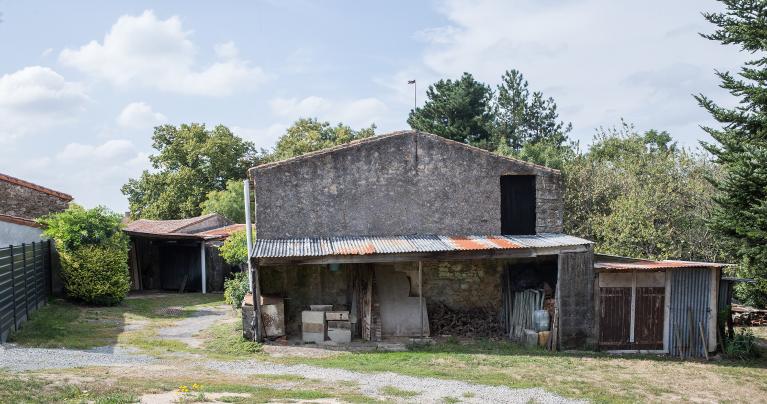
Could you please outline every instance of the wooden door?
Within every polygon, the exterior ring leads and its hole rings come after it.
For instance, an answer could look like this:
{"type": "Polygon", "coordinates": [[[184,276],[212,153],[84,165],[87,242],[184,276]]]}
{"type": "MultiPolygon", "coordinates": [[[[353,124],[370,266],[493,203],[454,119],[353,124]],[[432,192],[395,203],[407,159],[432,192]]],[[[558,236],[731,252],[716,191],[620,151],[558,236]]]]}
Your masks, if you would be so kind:
{"type": "Polygon", "coordinates": [[[634,346],[636,349],[657,350],[663,349],[664,308],[665,292],[665,287],[637,287],[635,307],[636,312],[635,319],[635,342],[634,346]]]}
{"type": "Polygon", "coordinates": [[[599,344],[602,348],[611,350],[630,349],[631,305],[632,287],[602,287],[600,290],[600,305],[599,344]]]}

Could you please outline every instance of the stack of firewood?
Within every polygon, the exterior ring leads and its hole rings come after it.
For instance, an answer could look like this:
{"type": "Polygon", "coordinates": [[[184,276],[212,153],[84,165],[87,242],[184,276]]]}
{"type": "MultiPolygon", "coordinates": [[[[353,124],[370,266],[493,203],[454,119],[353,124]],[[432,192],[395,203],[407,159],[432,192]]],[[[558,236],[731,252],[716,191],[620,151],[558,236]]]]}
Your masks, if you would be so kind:
{"type": "Polygon", "coordinates": [[[477,308],[466,310],[456,310],[440,303],[436,303],[428,306],[429,323],[431,335],[436,336],[456,336],[478,338],[476,337],[493,338],[501,338],[504,334],[503,330],[499,322],[497,313],[490,309],[477,308]]]}
{"type": "Polygon", "coordinates": [[[761,310],[751,307],[734,304],[732,305],[733,321],[734,325],[739,326],[767,326],[767,310],[761,310]]]}

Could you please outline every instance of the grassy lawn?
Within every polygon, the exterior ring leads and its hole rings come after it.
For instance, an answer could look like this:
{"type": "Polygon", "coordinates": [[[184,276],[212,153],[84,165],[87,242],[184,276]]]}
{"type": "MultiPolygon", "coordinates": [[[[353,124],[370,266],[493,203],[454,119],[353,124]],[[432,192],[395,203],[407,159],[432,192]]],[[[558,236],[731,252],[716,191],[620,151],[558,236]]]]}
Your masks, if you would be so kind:
{"type": "Polygon", "coordinates": [[[88,403],[103,404],[136,403],[144,396],[173,393],[172,402],[205,402],[215,397],[219,392],[232,395],[216,398],[219,401],[238,403],[261,403],[300,400],[333,399],[351,403],[370,403],[371,399],[358,393],[353,386],[335,386],[330,390],[324,382],[292,377],[265,377],[253,376],[245,378],[229,377],[213,377],[206,375],[192,375],[183,378],[177,377],[123,375],[106,372],[102,369],[88,368],[54,372],[43,372],[27,374],[19,374],[0,371],[0,403],[88,403]]]}
{"type": "Polygon", "coordinates": [[[523,349],[508,342],[479,342],[465,344],[448,343],[416,348],[407,352],[374,352],[345,354],[327,358],[286,358],[280,360],[291,363],[301,363],[366,372],[391,371],[407,375],[461,380],[480,384],[508,386],[514,388],[541,387],[567,397],[588,399],[600,402],[657,401],[679,400],[690,401],[767,401],[767,362],[763,359],[747,362],[739,362],[723,360],[706,362],[689,361],[683,362],[663,357],[647,356],[612,356],[595,353],[551,353],[547,351],[523,349]]]}
{"type": "Polygon", "coordinates": [[[11,335],[11,341],[28,346],[51,348],[62,348],[85,349],[101,346],[118,344],[134,346],[155,351],[184,349],[184,345],[177,342],[153,338],[156,329],[186,317],[204,306],[223,303],[223,296],[219,294],[166,294],[162,295],[149,295],[124,300],[120,305],[109,307],[101,307],[77,305],[61,299],[52,300],[48,305],[32,315],[32,319],[23,325],[22,329],[11,335]]]}
{"type": "MultiPolygon", "coordinates": [[[[463,343],[455,341],[417,347],[405,352],[369,352],[341,353],[326,357],[288,356],[274,357],[260,351],[260,345],[241,339],[241,322],[230,318],[207,329],[200,336],[204,341],[202,348],[191,348],[180,342],[156,338],[156,329],[167,326],[206,306],[221,304],[222,295],[168,294],[128,299],[122,305],[108,308],[79,306],[58,299],[39,311],[13,339],[23,345],[49,347],[88,348],[112,344],[137,347],[150,354],[161,356],[167,353],[191,353],[214,359],[256,359],[291,364],[306,364],[365,372],[395,372],[406,375],[459,380],[475,383],[520,388],[541,387],[565,397],[587,399],[599,402],[660,401],[732,401],[767,402],[767,357],[745,362],[720,359],[709,361],[680,361],[660,356],[613,356],[596,353],[552,353],[543,350],[527,349],[505,342],[478,341],[463,343]]],[[[292,400],[330,398],[353,402],[370,401],[351,386],[337,384],[330,387],[319,382],[287,377],[214,375],[196,368],[194,364],[199,358],[168,355],[182,371],[158,371],[154,376],[146,374],[147,368],[127,375],[103,369],[78,369],[22,374],[0,374],[0,402],[28,401],[99,402],[129,402],[143,394],[169,392],[181,385],[202,384],[203,388],[190,393],[188,400],[223,391],[244,393],[245,397],[226,397],[225,401],[263,402],[271,400],[292,400]],[[79,383],[51,383],[47,378],[56,373],[55,381],[72,374],[87,380],[79,383]],[[102,375],[106,372],[112,372],[107,383],[102,375]]],[[[412,391],[392,386],[381,391],[391,401],[417,399],[412,391]]],[[[753,330],[761,338],[767,337],[767,328],[753,330]]]]}

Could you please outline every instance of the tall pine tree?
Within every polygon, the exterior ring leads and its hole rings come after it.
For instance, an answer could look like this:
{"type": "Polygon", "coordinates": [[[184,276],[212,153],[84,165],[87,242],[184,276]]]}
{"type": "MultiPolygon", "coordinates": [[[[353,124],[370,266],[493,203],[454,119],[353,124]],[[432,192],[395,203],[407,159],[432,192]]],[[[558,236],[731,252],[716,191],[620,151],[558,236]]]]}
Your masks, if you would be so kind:
{"type": "Polygon", "coordinates": [[[491,106],[492,92],[489,86],[475,80],[471,74],[465,72],[459,80],[440,80],[427,88],[427,99],[423,106],[412,110],[407,121],[413,129],[419,130],[439,135],[449,139],[471,144],[480,147],[491,148],[492,142],[491,135],[492,115],[491,106]]]}
{"type": "Polygon", "coordinates": [[[741,270],[743,275],[756,279],[758,283],[746,287],[744,296],[749,303],[763,306],[767,305],[767,52],[767,2],[760,0],[720,0],[726,8],[724,12],[703,14],[707,20],[717,26],[715,32],[701,36],[728,45],[734,45],[754,56],[753,60],[747,62],[736,75],[726,72],[717,72],[722,87],[740,100],[736,108],[724,108],[703,95],[695,96],[699,103],[721,124],[720,128],[703,128],[716,142],[703,142],[703,147],[711,153],[725,171],[723,178],[715,182],[718,192],[716,199],[717,207],[711,221],[712,228],[720,234],[734,240],[738,248],[737,254],[741,259],[741,270]]]}

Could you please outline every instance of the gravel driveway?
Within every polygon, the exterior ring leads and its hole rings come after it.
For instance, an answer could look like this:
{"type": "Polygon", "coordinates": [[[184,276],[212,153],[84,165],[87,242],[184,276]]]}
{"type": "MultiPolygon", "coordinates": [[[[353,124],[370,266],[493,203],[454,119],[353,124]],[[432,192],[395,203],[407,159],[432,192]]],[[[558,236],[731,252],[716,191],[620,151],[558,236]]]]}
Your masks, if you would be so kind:
{"type": "Polygon", "coordinates": [[[122,366],[153,363],[155,359],[145,355],[138,355],[117,347],[104,347],[86,351],[79,350],[63,349],[28,348],[16,346],[12,344],[0,345],[0,369],[16,371],[94,366],[122,366]]]}
{"type": "Polygon", "coordinates": [[[349,381],[358,383],[362,393],[369,396],[392,399],[381,392],[382,388],[391,387],[419,393],[405,401],[420,402],[445,402],[445,397],[451,397],[467,403],[526,403],[530,402],[551,403],[575,403],[584,401],[569,400],[539,388],[523,389],[513,389],[508,387],[479,385],[457,381],[432,378],[424,378],[400,375],[392,372],[378,373],[366,373],[304,365],[283,365],[253,360],[247,361],[229,362],[209,361],[200,364],[223,373],[273,375],[291,375],[333,382],[349,381]]]}
{"type": "Polygon", "coordinates": [[[210,327],[219,321],[226,318],[232,310],[230,305],[220,305],[199,310],[188,317],[175,323],[173,326],[160,328],[157,333],[160,338],[180,341],[192,347],[197,348],[201,347],[203,341],[194,337],[200,332],[210,327]]]}
{"type": "MultiPolygon", "coordinates": [[[[285,365],[253,360],[229,362],[197,359],[195,365],[227,374],[290,375],[329,382],[328,389],[340,382],[353,382],[358,384],[363,395],[391,400],[385,390],[392,387],[414,393],[413,397],[399,398],[400,401],[419,402],[445,402],[448,397],[470,403],[526,403],[530,402],[551,403],[565,403],[576,402],[545,391],[540,388],[516,389],[500,386],[480,385],[457,381],[406,376],[390,372],[378,373],[365,373],[306,365],[285,365]]],[[[25,348],[9,344],[0,346],[0,368],[17,371],[95,366],[121,366],[163,364],[168,363],[146,355],[139,355],[121,347],[102,347],[86,351],[65,349],[25,348]]],[[[161,337],[181,341],[196,347],[200,340],[195,335],[225,317],[229,306],[202,309],[196,314],[158,332],[161,337]]]]}

